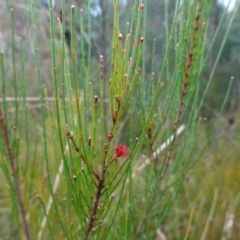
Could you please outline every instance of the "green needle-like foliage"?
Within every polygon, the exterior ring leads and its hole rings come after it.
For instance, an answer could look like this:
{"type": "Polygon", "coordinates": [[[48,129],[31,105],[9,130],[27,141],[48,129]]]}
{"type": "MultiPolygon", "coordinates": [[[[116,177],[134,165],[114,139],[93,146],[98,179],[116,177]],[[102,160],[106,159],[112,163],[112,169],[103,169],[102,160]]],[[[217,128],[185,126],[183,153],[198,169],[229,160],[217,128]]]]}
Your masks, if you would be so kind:
{"type": "MultiPolygon", "coordinates": [[[[177,239],[190,239],[195,212],[191,209],[188,213],[183,235],[179,232],[181,220],[176,209],[182,192],[183,183],[188,172],[200,163],[210,144],[231,93],[233,77],[228,85],[224,101],[220,103],[217,116],[211,124],[211,131],[205,132],[205,118],[200,116],[231,26],[237,11],[232,13],[224,36],[219,36],[220,30],[228,11],[224,11],[215,32],[209,35],[211,15],[212,2],[207,0],[191,0],[163,1],[161,13],[154,15],[156,23],[150,18],[149,11],[156,11],[154,1],[140,0],[122,1],[114,0],[108,5],[102,0],[98,3],[89,0],[77,5],[69,6],[67,1],[63,0],[60,4],[52,0],[42,2],[49,8],[43,8],[32,0],[9,9],[10,2],[6,1],[7,16],[6,46],[0,57],[1,84],[0,113],[0,178],[3,184],[0,188],[1,203],[5,221],[0,217],[1,239],[164,239],[159,237],[163,225],[171,225],[172,210],[176,211],[174,219],[177,239]],[[209,75],[205,72],[215,41],[219,37],[222,41],[209,75]],[[25,34],[18,45],[17,36],[16,21],[22,21],[23,16],[30,16],[25,19],[25,34]],[[101,23],[103,28],[101,34],[93,28],[101,23]],[[165,20],[162,26],[157,24],[158,17],[165,20]],[[153,24],[155,37],[150,39],[153,24]]],[[[206,239],[219,195],[216,189],[207,221],[202,230],[201,239],[206,239]]],[[[239,195],[232,201],[235,207],[229,207],[228,212],[236,211],[239,195]]],[[[223,235],[229,234],[224,230],[223,235]]]]}

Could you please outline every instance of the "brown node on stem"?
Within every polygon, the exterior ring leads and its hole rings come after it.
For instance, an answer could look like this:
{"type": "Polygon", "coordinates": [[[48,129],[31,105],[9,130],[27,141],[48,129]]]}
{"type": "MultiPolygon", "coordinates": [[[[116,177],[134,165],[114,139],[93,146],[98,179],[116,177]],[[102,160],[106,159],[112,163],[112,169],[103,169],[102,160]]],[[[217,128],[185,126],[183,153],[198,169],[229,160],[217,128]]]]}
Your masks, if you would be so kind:
{"type": "Polygon", "coordinates": [[[200,18],[200,14],[198,14],[195,18],[195,19],[197,22],[200,18]]]}
{"type": "Polygon", "coordinates": [[[128,74],[124,74],[124,79],[127,83],[128,81],[128,74]]]}
{"type": "Polygon", "coordinates": [[[104,143],[104,152],[107,153],[108,151],[108,144],[106,143],[104,143]]]}
{"type": "MultiPolygon", "coordinates": [[[[184,83],[184,88],[186,88],[188,86],[189,82],[185,80],[184,83]]],[[[189,74],[188,75],[189,77],[189,74]]]]}
{"type": "Polygon", "coordinates": [[[98,102],[98,96],[96,94],[94,97],[94,103],[97,104],[98,102]]]}
{"type": "Polygon", "coordinates": [[[97,179],[99,182],[100,178],[99,174],[95,171],[93,171],[93,174],[97,179]]]}
{"type": "Polygon", "coordinates": [[[182,95],[185,96],[187,93],[186,89],[184,88],[182,91],[182,95]]]}
{"type": "Polygon", "coordinates": [[[115,99],[118,105],[120,105],[121,102],[118,96],[116,94],[115,99]]]}
{"type": "Polygon", "coordinates": [[[112,117],[113,123],[114,125],[116,122],[117,118],[114,114],[112,117]]]}
{"type": "Polygon", "coordinates": [[[179,121],[178,120],[174,122],[174,126],[173,127],[176,132],[178,125],[179,121]]]}
{"type": "Polygon", "coordinates": [[[115,110],[114,114],[117,120],[118,114],[118,110],[115,110]]]}
{"type": "Polygon", "coordinates": [[[196,31],[198,30],[199,26],[197,23],[194,28],[196,31]]]}
{"type": "Polygon", "coordinates": [[[108,135],[108,142],[112,142],[110,141],[112,140],[114,136],[112,132],[109,132],[108,135]]]}
{"type": "Polygon", "coordinates": [[[191,58],[192,60],[193,56],[193,52],[191,50],[188,54],[190,59],[191,58]]]}
{"type": "Polygon", "coordinates": [[[144,4],[141,4],[139,7],[139,11],[143,11],[144,7],[144,4]]]}
{"type": "Polygon", "coordinates": [[[78,152],[79,152],[79,148],[76,143],[74,139],[74,136],[70,130],[67,124],[66,125],[66,134],[67,136],[71,141],[75,150],[78,152]]]}
{"type": "Polygon", "coordinates": [[[118,38],[120,40],[122,40],[123,37],[121,33],[119,33],[118,38]]]}
{"type": "Polygon", "coordinates": [[[148,138],[151,139],[152,137],[152,128],[148,128],[147,131],[148,138]]]}
{"type": "Polygon", "coordinates": [[[192,63],[190,60],[189,60],[187,64],[187,68],[189,69],[191,67],[192,63]]]}
{"type": "Polygon", "coordinates": [[[67,137],[68,137],[72,140],[73,139],[73,135],[70,130],[67,124],[66,125],[66,133],[67,137]]]}

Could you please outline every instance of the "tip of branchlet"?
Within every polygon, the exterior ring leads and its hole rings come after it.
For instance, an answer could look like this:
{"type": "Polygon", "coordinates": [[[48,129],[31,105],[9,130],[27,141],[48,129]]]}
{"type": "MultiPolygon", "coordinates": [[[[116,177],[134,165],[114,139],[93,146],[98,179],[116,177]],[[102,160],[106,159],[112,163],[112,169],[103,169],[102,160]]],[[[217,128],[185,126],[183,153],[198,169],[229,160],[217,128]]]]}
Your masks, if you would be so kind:
{"type": "Polygon", "coordinates": [[[94,102],[95,104],[98,103],[98,96],[96,94],[94,97],[94,102]]]}
{"type": "Polygon", "coordinates": [[[121,33],[119,33],[118,38],[120,40],[122,40],[123,37],[121,33]]]}

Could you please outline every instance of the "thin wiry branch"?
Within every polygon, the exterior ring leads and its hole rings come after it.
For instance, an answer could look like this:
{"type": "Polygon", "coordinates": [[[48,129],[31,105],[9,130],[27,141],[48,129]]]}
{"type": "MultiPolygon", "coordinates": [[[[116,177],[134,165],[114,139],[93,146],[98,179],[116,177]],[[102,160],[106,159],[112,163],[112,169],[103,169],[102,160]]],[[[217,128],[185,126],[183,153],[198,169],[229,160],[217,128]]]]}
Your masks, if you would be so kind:
{"type": "Polygon", "coordinates": [[[23,223],[23,227],[25,234],[27,240],[29,240],[31,239],[30,235],[29,226],[26,217],[26,211],[24,205],[20,188],[19,180],[18,179],[16,170],[15,161],[11,145],[9,137],[9,133],[7,127],[4,116],[4,114],[1,107],[0,108],[0,123],[3,134],[3,136],[5,143],[7,151],[7,154],[8,160],[11,170],[14,183],[14,186],[16,193],[18,201],[20,213],[22,217],[23,223]]]}

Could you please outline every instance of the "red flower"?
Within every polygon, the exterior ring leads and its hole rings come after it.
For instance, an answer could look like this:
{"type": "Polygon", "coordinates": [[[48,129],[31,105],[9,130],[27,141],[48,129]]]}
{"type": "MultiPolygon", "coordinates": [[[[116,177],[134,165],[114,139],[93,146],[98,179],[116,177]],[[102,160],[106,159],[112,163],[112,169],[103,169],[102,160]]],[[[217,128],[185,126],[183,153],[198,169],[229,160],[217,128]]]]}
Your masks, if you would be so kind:
{"type": "Polygon", "coordinates": [[[115,149],[116,157],[127,157],[128,153],[128,148],[123,144],[120,144],[116,145],[115,149]]]}

